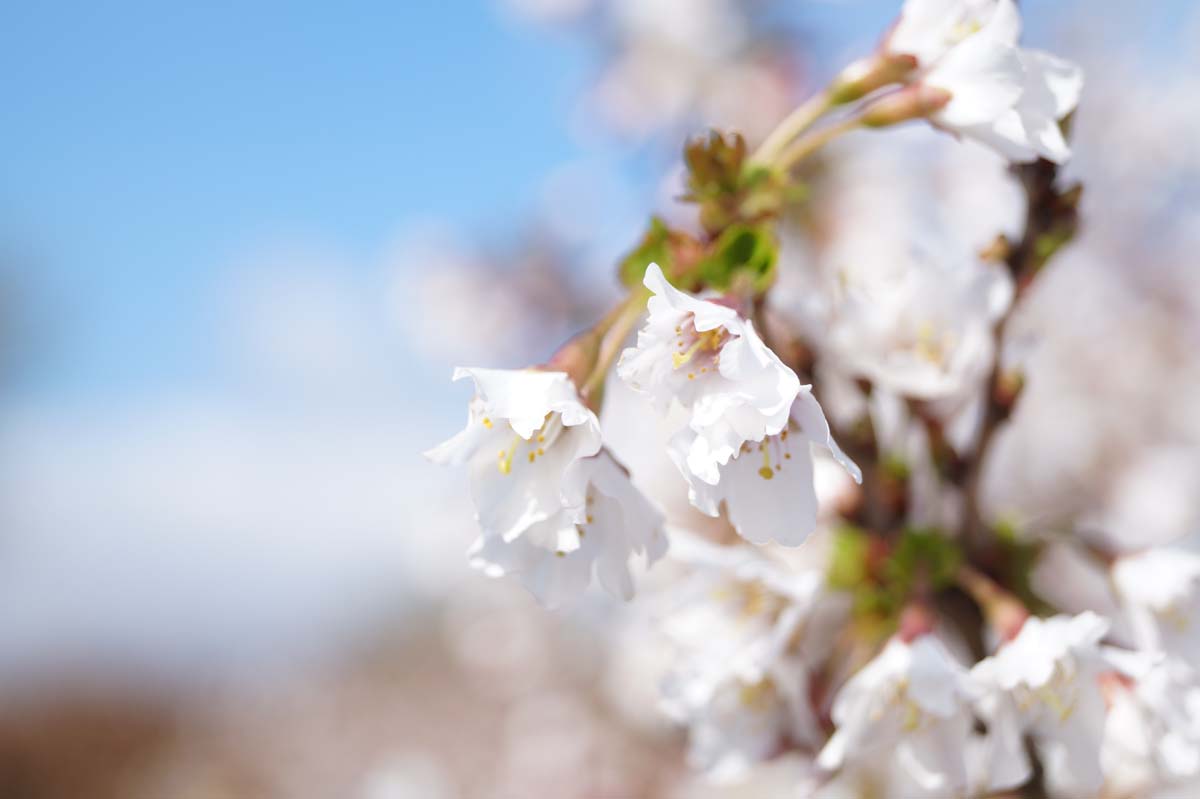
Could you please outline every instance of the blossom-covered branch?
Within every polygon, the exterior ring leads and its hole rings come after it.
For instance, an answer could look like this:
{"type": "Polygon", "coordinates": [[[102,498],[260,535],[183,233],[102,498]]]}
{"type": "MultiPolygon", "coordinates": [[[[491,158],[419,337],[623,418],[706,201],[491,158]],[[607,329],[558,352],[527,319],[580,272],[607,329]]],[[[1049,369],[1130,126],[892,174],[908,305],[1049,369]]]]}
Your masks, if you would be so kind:
{"type": "MultiPolygon", "coordinates": [[[[633,597],[637,562],[672,561],[673,570],[653,573],[653,609],[672,656],[663,689],[663,710],[690,731],[690,763],[719,779],[735,779],[785,754],[804,762],[799,796],[944,799],[1028,793],[1058,797],[1127,796],[1200,776],[1200,711],[1179,713],[1164,696],[1200,701],[1191,637],[1178,633],[1200,605],[1200,569],[1162,554],[1106,553],[1102,562],[1115,593],[1107,608],[1057,607],[1034,591],[1031,578],[1045,531],[1023,528],[983,508],[994,443],[1017,405],[1026,378],[1004,358],[1011,318],[1079,225],[1080,185],[1063,185],[1058,167],[1071,156],[1065,123],[1081,99],[1083,73],[1070,61],[1020,45],[1021,17],[1013,0],[908,0],[874,52],[846,67],[751,150],[742,135],[713,132],[686,145],[686,200],[696,208],[693,226],[654,218],[617,270],[628,296],[610,314],[540,365],[514,371],[460,370],[476,383],[466,429],[429,454],[435,461],[468,465],[482,532],[471,561],[488,575],[515,575],[546,605],[563,605],[596,581],[615,597],[633,597]],[[799,300],[779,293],[779,262],[803,235],[804,219],[826,199],[804,177],[828,145],[859,130],[894,128],[910,121],[990,149],[1009,162],[1026,204],[1022,231],[975,252],[956,239],[865,216],[847,220],[799,300]],[[1129,718],[1163,738],[1163,749],[1129,740],[1129,718]],[[635,429],[616,450],[613,426],[635,429]],[[624,395],[618,412],[605,397],[624,395]]],[[[825,184],[841,181],[836,159],[826,165],[825,184]]]]}

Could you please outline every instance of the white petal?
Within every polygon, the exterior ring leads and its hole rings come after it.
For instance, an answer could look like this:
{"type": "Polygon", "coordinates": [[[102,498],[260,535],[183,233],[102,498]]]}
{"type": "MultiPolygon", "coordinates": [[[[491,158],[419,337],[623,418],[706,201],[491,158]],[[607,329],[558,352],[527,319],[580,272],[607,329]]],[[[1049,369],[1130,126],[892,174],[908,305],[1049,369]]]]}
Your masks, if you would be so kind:
{"type": "Polygon", "coordinates": [[[932,117],[938,124],[954,129],[991,122],[1017,103],[1024,89],[1024,73],[1019,53],[1015,47],[991,38],[975,35],[954,48],[934,66],[924,80],[928,85],[947,90],[953,95],[948,105],[932,117]]]}
{"type": "Polygon", "coordinates": [[[887,47],[892,52],[916,56],[924,67],[942,55],[951,44],[950,36],[952,28],[961,9],[961,0],[906,0],[896,24],[887,40],[887,47]]]}
{"type": "MultiPolygon", "coordinates": [[[[813,465],[807,442],[802,439],[792,458],[767,465],[763,454],[756,449],[735,458],[722,470],[720,486],[730,521],[742,537],[755,544],[774,542],[784,546],[799,546],[816,527],[817,501],[813,480],[813,465]]],[[[776,459],[768,446],[765,453],[776,459]]]]}
{"type": "Polygon", "coordinates": [[[991,702],[980,710],[987,724],[984,766],[986,773],[984,782],[988,792],[1007,790],[1021,785],[1028,781],[1032,773],[1032,767],[1025,749],[1022,729],[1016,709],[1008,695],[998,695],[991,698],[991,702]]]}
{"type": "Polygon", "coordinates": [[[1016,46],[1021,35],[1021,19],[1019,10],[1014,0],[998,0],[990,17],[978,35],[985,36],[1006,45],[1016,46]]]}
{"type": "Polygon", "coordinates": [[[812,394],[810,386],[803,386],[791,411],[792,418],[799,426],[801,432],[809,441],[829,449],[834,458],[853,478],[858,485],[862,483],[862,471],[841,449],[833,438],[828,422],[819,403],[812,394]]]}
{"type": "Polygon", "coordinates": [[[1080,99],[1084,83],[1084,73],[1079,65],[1045,52],[1034,50],[1023,50],[1021,54],[1026,73],[1026,94],[1037,94],[1039,101],[1039,107],[1055,119],[1061,119],[1076,109],[1080,99]]]}
{"type": "Polygon", "coordinates": [[[599,449],[599,424],[594,415],[579,400],[575,386],[565,373],[536,370],[508,370],[459,367],[452,378],[456,380],[468,377],[474,381],[477,394],[489,415],[507,419],[515,432],[523,438],[529,439],[544,422],[546,415],[553,412],[561,413],[564,426],[588,425],[594,427],[596,434],[596,448],[592,454],[599,449]]]}

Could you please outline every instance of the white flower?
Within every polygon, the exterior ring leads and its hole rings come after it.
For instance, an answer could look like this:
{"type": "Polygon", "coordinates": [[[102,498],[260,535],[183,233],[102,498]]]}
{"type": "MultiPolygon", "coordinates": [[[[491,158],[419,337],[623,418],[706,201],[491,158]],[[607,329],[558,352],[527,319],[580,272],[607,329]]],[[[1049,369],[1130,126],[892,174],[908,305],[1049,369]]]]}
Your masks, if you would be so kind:
{"type": "Polygon", "coordinates": [[[821,571],[791,573],[750,550],[738,547],[715,547],[682,535],[673,538],[674,554],[690,564],[691,573],[672,595],[672,606],[661,621],[661,629],[676,651],[675,664],[663,684],[662,705],[667,714],[690,729],[689,761],[716,778],[730,779],[743,776],[751,765],[778,753],[784,745],[816,747],[822,735],[808,695],[808,672],[826,656],[847,609],[844,597],[826,594],[821,571]]]}
{"type": "Polygon", "coordinates": [[[533,524],[518,537],[509,541],[499,536],[482,535],[469,551],[471,564],[489,576],[515,575],[546,607],[558,608],[581,593],[591,582],[593,573],[605,591],[627,601],[635,592],[629,566],[631,558],[641,554],[650,565],[665,553],[667,546],[660,515],[631,483],[626,473],[604,449],[597,455],[580,461],[572,479],[563,485],[566,506],[548,519],[533,524]]]}
{"type": "Polygon", "coordinates": [[[1102,763],[1108,788],[1119,795],[1144,795],[1154,788],[1200,775],[1200,682],[1194,669],[1180,660],[1134,652],[1130,653],[1110,653],[1109,658],[1121,666],[1126,675],[1110,674],[1105,683],[1110,706],[1102,747],[1102,763]]]}
{"type": "Polygon", "coordinates": [[[886,46],[890,52],[916,56],[921,83],[951,93],[950,102],[930,117],[936,124],[988,144],[1012,161],[1025,162],[1041,157],[1060,163],[1071,155],[1057,122],[1076,108],[1084,81],[1078,66],[1043,52],[1018,48],[1021,19],[1014,0],[907,0],[886,46]]]}
{"type": "Polygon", "coordinates": [[[465,430],[425,454],[437,464],[467,464],[482,535],[470,551],[471,563],[491,576],[514,574],[546,605],[558,606],[586,588],[594,572],[610,594],[627,599],[634,593],[628,566],[631,556],[642,553],[651,563],[666,550],[659,515],[632,485],[626,473],[601,446],[599,421],[580,401],[572,382],[565,373],[528,370],[457,369],[454,378],[472,377],[476,387],[465,430]]]}
{"type": "Polygon", "coordinates": [[[857,468],[844,457],[833,441],[822,411],[806,385],[761,341],[752,323],[727,306],[693,297],[670,286],[657,265],[650,264],[643,281],[652,292],[647,323],[639,333],[637,346],[623,352],[617,371],[631,387],[648,395],[663,414],[678,406],[686,410],[687,426],[671,437],[670,454],[688,482],[690,502],[709,516],[717,516],[724,501],[730,520],[741,536],[756,543],[798,544],[814,529],[816,514],[811,443],[826,445],[858,480],[857,468]]]}
{"type": "Polygon", "coordinates": [[[692,456],[697,450],[698,438],[692,428],[681,431],[672,440],[669,452],[688,482],[690,500],[702,513],[716,517],[723,503],[730,522],[742,537],[755,544],[778,543],[785,546],[797,546],[816,528],[818,512],[812,445],[823,445],[855,480],[861,483],[861,471],[841,451],[832,437],[828,423],[809,386],[802,386],[793,405],[791,418],[785,428],[760,440],[743,442],[735,455],[714,469],[697,470],[692,456]]]}
{"type": "Polygon", "coordinates": [[[967,748],[974,721],[972,706],[979,692],[968,671],[959,664],[935,635],[925,634],[908,643],[896,637],[842,688],[833,704],[833,719],[838,728],[818,757],[818,764],[827,769],[897,770],[922,791],[945,797],[962,795],[968,787],[967,748]]]}
{"type": "Polygon", "coordinates": [[[974,391],[991,365],[994,354],[994,324],[1008,309],[1012,300],[1012,283],[1007,273],[967,258],[951,263],[926,250],[911,246],[906,255],[893,255],[886,263],[834,262],[844,294],[829,341],[841,368],[869,379],[890,392],[926,400],[961,399],[974,391]]]}
{"type": "Polygon", "coordinates": [[[618,365],[618,374],[636,390],[647,393],[658,408],[665,410],[675,401],[692,412],[693,426],[704,449],[695,455],[695,469],[713,471],[737,452],[742,442],[780,433],[786,424],[791,406],[800,389],[800,380],[760,339],[752,324],[728,306],[696,298],[671,286],[656,263],[648,265],[643,282],[653,293],[648,303],[649,318],[639,333],[636,347],[625,350],[618,365]]]}
{"type": "Polygon", "coordinates": [[[1145,649],[1170,653],[1193,663],[1200,663],[1200,557],[1190,551],[1174,548],[1154,548],[1139,554],[1119,558],[1112,567],[1113,583],[1129,615],[1134,637],[1138,646],[1145,649]]]}
{"type": "Polygon", "coordinates": [[[1028,780],[1031,769],[1021,741],[1026,734],[1033,738],[1045,769],[1046,783],[1053,796],[1094,797],[1103,783],[1100,752],[1106,709],[1099,676],[1110,668],[1098,645],[1109,629],[1106,621],[1090,611],[1076,616],[1056,616],[1048,619],[1028,618],[1015,639],[1001,646],[996,654],[978,663],[971,672],[987,691],[978,708],[987,725],[990,746],[988,786],[991,791],[1014,787],[1028,780]]]}

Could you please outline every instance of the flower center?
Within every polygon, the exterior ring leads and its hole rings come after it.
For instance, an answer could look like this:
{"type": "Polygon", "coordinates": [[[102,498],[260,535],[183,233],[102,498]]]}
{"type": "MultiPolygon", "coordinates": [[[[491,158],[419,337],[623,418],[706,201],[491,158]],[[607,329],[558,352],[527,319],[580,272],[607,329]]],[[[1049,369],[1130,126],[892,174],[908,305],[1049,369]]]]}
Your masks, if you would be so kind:
{"type": "MultiPolygon", "coordinates": [[[[498,469],[503,476],[510,474],[514,464],[519,461],[516,456],[521,444],[528,445],[527,462],[534,463],[538,457],[544,456],[547,450],[565,430],[559,413],[548,413],[541,427],[528,439],[515,434],[509,447],[498,452],[498,469]]],[[[492,423],[490,419],[484,418],[483,423],[486,428],[491,429],[492,423]]]]}
{"type": "Polygon", "coordinates": [[[777,435],[766,437],[763,441],[756,444],[749,442],[743,444],[738,457],[752,453],[756,449],[762,456],[763,466],[756,472],[763,480],[771,480],[777,472],[784,468],[784,462],[792,458],[788,444],[789,430],[785,429],[777,435]]]}
{"type": "Polygon", "coordinates": [[[694,325],[694,316],[689,314],[683,322],[675,328],[676,338],[676,350],[672,354],[672,364],[676,371],[687,365],[692,365],[687,375],[688,379],[694,379],[697,373],[703,374],[717,369],[719,365],[719,352],[731,338],[730,332],[721,326],[704,332],[697,331],[694,325]]]}
{"type": "Polygon", "coordinates": [[[753,712],[762,713],[774,706],[777,692],[773,683],[769,678],[765,678],[758,683],[741,683],[739,687],[739,699],[742,705],[753,712]]]}
{"type": "Polygon", "coordinates": [[[949,354],[955,343],[953,334],[949,331],[939,332],[933,322],[926,320],[918,324],[914,345],[915,352],[918,357],[936,366],[942,367],[946,365],[949,354]]]}

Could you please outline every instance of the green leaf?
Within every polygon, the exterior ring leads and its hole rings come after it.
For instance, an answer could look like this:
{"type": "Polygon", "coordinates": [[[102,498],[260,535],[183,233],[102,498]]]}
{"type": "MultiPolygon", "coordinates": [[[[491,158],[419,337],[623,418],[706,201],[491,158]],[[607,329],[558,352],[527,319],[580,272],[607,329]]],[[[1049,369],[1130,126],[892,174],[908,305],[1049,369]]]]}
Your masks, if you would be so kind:
{"type": "Polygon", "coordinates": [[[957,542],[932,529],[911,528],[902,535],[886,567],[889,581],[894,583],[906,596],[918,576],[928,581],[929,587],[935,590],[941,589],[953,584],[956,573],[962,561],[962,552],[957,542]]]}
{"type": "Polygon", "coordinates": [[[834,589],[852,591],[865,583],[868,575],[869,540],[866,534],[858,528],[846,525],[835,531],[827,578],[829,586],[834,589]]]}
{"type": "Polygon", "coordinates": [[[748,278],[756,292],[762,292],[772,284],[777,256],[777,247],[772,233],[765,227],[742,225],[729,226],[714,243],[710,253],[700,264],[699,271],[705,284],[719,290],[727,289],[739,277],[748,278]]]}
{"type": "Polygon", "coordinates": [[[660,217],[652,217],[647,231],[637,246],[619,264],[619,278],[625,286],[634,287],[641,285],[646,269],[650,263],[657,263],[663,270],[665,274],[670,274],[673,266],[672,262],[670,242],[671,231],[660,217]]]}

